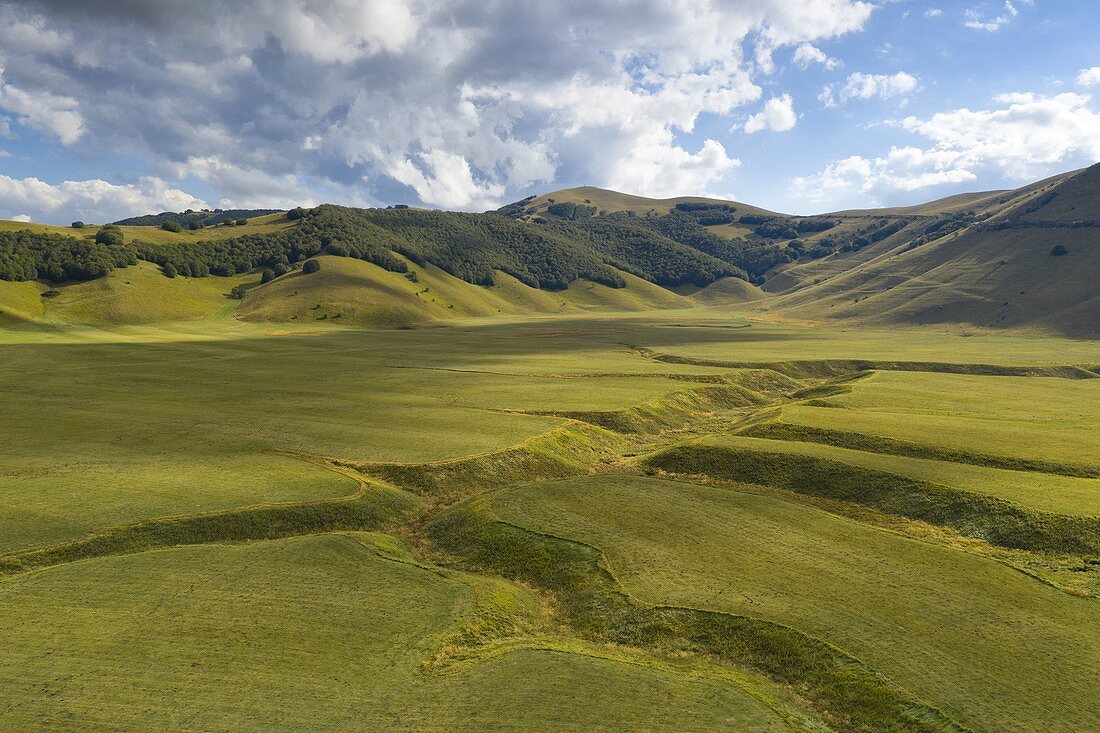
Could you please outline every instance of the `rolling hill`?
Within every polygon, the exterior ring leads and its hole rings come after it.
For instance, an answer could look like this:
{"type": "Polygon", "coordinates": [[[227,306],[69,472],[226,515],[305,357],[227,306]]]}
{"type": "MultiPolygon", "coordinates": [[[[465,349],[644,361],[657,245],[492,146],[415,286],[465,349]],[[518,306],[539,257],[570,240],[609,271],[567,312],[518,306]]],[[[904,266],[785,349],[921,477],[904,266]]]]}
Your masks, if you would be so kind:
{"type": "Polygon", "coordinates": [[[172,212],[125,220],[151,224],[123,226],[124,244],[105,249],[95,241],[102,230],[0,222],[0,278],[14,281],[44,279],[40,286],[0,283],[0,317],[7,323],[62,320],[141,322],[167,317],[192,320],[226,307],[225,298],[236,285],[246,302],[237,309],[239,319],[269,321],[344,319],[344,323],[388,327],[460,318],[559,313],[576,309],[627,310],[738,306],[768,320],[833,321],[887,326],[941,324],[1004,328],[1030,328],[1077,337],[1096,337],[1100,315],[1100,165],[1012,190],[958,195],[916,206],[838,212],[806,217],[787,216],[737,202],[695,197],[653,200],[590,187],[568,189],[522,200],[491,213],[472,214],[411,209],[353,209],[329,205],[291,212],[219,212],[263,214],[247,220],[174,233],[152,225],[172,212]],[[104,272],[136,260],[146,261],[132,278],[119,270],[98,286],[78,286],[64,278],[99,280],[104,272]],[[321,255],[327,264],[311,279],[295,271],[304,260],[321,255]],[[160,288],[152,265],[178,281],[160,288]],[[260,286],[260,273],[267,268],[282,277],[260,286]],[[147,319],[140,314],[143,301],[154,311],[147,319]],[[216,276],[201,288],[186,283],[216,276]]]}
{"type": "Polygon", "coordinates": [[[834,256],[802,269],[796,281],[790,271],[774,276],[767,289],[783,293],[765,307],[772,313],[814,320],[840,320],[885,325],[950,323],[992,327],[1035,327],[1055,333],[1094,339],[1100,332],[1100,165],[991,199],[966,226],[943,236],[898,236],[853,257],[834,256]]]}

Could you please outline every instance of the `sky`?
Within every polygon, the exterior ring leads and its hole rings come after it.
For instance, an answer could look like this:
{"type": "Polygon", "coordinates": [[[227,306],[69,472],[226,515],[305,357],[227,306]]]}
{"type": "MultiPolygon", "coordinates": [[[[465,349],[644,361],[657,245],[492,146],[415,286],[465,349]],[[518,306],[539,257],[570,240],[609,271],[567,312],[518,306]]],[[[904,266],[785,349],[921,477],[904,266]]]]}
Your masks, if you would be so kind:
{"type": "Polygon", "coordinates": [[[357,206],[413,205],[476,211],[563,187],[594,185],[646,196],[713,195],[796,214],[915,203],[967,191],[1008,188],[1100,161],[1100,3],[1089,0],[563,0],[50,0],[0,2],[0,218],[54,223],[101,222],[143,213],[192,208],[282,208],[326,202],[357,206]]]}

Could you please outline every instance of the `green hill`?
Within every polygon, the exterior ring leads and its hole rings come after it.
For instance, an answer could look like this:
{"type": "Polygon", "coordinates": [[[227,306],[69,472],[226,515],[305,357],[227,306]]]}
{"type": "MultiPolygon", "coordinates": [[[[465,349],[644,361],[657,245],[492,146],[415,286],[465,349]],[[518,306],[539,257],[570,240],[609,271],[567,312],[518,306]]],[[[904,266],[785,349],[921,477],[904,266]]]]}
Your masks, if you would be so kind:
{"type": "Polygon", "coordinates": [[[959,229],[941,235],[942,230],[916,237],[918,224],[927,230],[938,221],[918,221],[903,235],[884,241],[881,246],[855,255],[831,257],[811,267],[790,270],[770,280],[771,290],[787,290],[787,294],[766,306],[773,313],[807,319],[842,319],[883,325],[948,323],[995,327],[1033,327],[1060,334],[1090,338],[1100,336],[1100,176],[1100,165],[1071,175],[1059,177],[995,199],[985,210],[966,218],[959,229]]]}
{"type": "Polygon", "coordinates": [[[916,206],[793,217],[734,202],[696,197],[650,199],[589,187],[568,189],[514,203],[495,212],[474,214],[402,208],[357,209],[328,205],[260,216],[237,223],[173,232],[154,226],[123,226],[120,244],[96,226],[73,228],[0,221],[0,281],[0,317],[3,323],[48,322],[143,323],[161,320],[192,320],[232,307],[225,298],[236,285],[248,290],[237,315],[244,320],[295,321],[343,319],[343,323],[388,327],[472,317],[562,313],[577,309],[636,310],[747,304],[764,318],[809,321],[835,320],[882,325],[966,324],[987,327],[1034,328],[1072,336],[1095,337],[1100,319],[1100,297],[1094,284],[1100,276],[1100,165],[1016,189],[958,195],[916,206]],[[319,275],[307,276],[295,272],[303,261],[320,256],[326,261],[319,275]],[[259,286],[265,268],[280,278],[259,286]]]}

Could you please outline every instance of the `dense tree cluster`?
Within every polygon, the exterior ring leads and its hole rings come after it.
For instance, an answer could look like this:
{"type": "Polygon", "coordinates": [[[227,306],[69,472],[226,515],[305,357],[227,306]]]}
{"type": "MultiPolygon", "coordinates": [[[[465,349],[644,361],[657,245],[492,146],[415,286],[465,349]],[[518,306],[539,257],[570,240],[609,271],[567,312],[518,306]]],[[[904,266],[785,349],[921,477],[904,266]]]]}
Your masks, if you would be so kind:
{"type": "Polygon", "coordinates": [[[761,224],[755,227],[754,232],[756,235],[766,239],[792,240],[798,237],[800,232],[791,220],[775,219],[761,224]]]}
{"type": "Polygon", "coordinates": [[[548,214],[562,219],[571,220],[586,219],[596,215],[597,211],[596,207],[583,204],[577,204],[570,202],[557,202],[549,205],[546,210],[548,214]]]}
{"type": "Polygon", "coordinates": [[[121,228],[115,225],[106,225],[97,231],[94,237],[94,241],[99,244],[106,245],[122,245],[124,242],[124,234],[121,228]]]}
{"type": "Polygon", "coordinates": [[[159,227],[169,220],[178,222],[183,226],[189,226],[193,221],[197,221],[206,226],[214,226],[220,224],[237,222],[249,218],[268,215],[280,211],[275,209],[254,209],[250,210],[236,209],[225,210],[216,209],[199,211],[190,210],[183,212],[164,212],[157,214],[150,214],[121,220],[113,223],[122,226],[148,226],[159,227]]]}
{"type": "MultiPolygon", "coordinates": [[[[731,270],[731,274],[747,279],[756,279],[776,264],[789,261],[793,258],[780,247],[741,239],[726,239],[705,228],[694,213],[686,213],[679,209],[675,209],[666,216],[630,219],[641,226],[647,227],[674,241],[721,261],[731,270]]],[[[615,218],[621,215],[614,215],[609,218],[615,218]]]]}
{"type": "Polygon", "coordinates": [[[89,280],[104,276],[114,269],[135,264],[137,257],[134,248],[121,242],[101,242],[64,235],[43,233],[22,230],[11,232],[0,232],[0,280],[19,281],[42,279],[54,282],[62,282],[72,280],[89,280]]]}
{"type": "Polygon", "coordinates": [[[642,278],[664,286],[674,286],[689,283],[704,286],[724,276],[744,276],[738,269],[730,264],[666,236],[646,225],[654,219],[616,215],[595,218],[571,224],[559,224],[553,227],[568,239],[586,244],[592,250],[602,255],[609,264],[642,278]]]}

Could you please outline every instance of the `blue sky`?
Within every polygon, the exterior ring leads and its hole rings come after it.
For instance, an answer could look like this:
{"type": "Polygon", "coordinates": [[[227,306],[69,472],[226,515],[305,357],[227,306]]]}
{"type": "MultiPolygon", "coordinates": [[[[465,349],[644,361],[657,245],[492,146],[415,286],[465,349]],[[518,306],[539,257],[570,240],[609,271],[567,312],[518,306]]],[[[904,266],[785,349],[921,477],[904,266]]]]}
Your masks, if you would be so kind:
{"type": "Polygon", "coordinates": [[[113,0],[0,2],[0,217],[60,223],[109,220],[148,211],[202,207],[282,207],[326,201],[366,207],[400,202],[475,211],[560,187],[590,184],[651,196],[712,194],[793,213],[913,203],[963,191],[1011,187],[1100,160],[1100,3],[1077,0],[967,0],[948,2],[837,0],[565,0],[552,4],[511,0],[113,0]]]}

